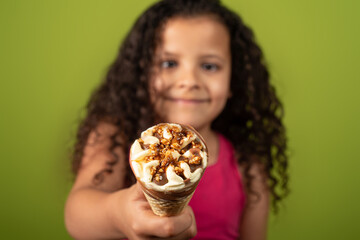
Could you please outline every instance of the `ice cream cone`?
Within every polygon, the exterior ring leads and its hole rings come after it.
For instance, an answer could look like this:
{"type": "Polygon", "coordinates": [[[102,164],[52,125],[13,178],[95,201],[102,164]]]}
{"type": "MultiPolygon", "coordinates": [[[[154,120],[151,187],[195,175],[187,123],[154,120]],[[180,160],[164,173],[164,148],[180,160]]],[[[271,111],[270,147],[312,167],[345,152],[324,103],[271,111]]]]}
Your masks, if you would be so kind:
{"type": "Polygon", "coordinates": [[[161,216],[172,216],[180,214],[191,199],[203,173],[207,165],[207,148],[203,139],[200,134],[190,127],[177,124],[159,124],[141,133],[141,138],[135,141],[130,150],[130,165],[137,179],[141,186],[145,196],[149,203],[154,214],[161,216]]]}

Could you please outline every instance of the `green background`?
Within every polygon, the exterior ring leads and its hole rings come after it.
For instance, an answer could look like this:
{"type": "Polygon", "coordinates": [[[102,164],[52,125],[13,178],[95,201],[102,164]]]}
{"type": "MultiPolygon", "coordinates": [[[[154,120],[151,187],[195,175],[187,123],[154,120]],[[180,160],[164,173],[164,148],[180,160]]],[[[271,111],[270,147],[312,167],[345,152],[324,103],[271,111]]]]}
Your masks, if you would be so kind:
{"type": "MultiPolygon", "coordinates": [[[[68,154],[79,118],[83,115],[82,107],[86,104],[91,92],[103,77],[107,68],[115,56],[120,42],[136,18],[152,1],[13,1],[0,1],[0,128],[1,190],[0,239],[70,239],[64,227],[63,218],[63,206],[72,181],[68,154]]],[[[360,215],[358,173],[360,169],[359,123],[360,113],[360,81],[358,72],[360,60],[360,1],[306,0],[301,1],[273,0],[234,1],[228,0],[224,3],[241,14],[245,22],[252,27],[265,53],[273,81],[284,103],[286,111],[285,122],[287,127],[291,157],[290,168],[292,194],[283,202],[280,214],[271,217],[269,225],[269,239],[360,239],[359,219],[360,215]]]]}

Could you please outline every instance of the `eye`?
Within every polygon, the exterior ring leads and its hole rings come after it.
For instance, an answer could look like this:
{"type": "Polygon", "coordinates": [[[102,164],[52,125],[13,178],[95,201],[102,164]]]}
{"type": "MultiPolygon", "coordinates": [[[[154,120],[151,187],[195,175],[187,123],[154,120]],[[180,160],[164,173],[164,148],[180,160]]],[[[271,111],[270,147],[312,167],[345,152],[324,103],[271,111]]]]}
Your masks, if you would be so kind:
{"type": "Polygon", "coordinates": [[[162,61],[161,64],[161,68],[173,68],[177,66],[177,62],[173,60],[165,60],[167,61],[162,61]]]}
{"type": "Polygon", "coordinates": [[[219,68],[220,67],[216,64],[209,63],[205,63],[200,66],[204,69],[204,70],[213,72],[218,70],[219,68]]]}

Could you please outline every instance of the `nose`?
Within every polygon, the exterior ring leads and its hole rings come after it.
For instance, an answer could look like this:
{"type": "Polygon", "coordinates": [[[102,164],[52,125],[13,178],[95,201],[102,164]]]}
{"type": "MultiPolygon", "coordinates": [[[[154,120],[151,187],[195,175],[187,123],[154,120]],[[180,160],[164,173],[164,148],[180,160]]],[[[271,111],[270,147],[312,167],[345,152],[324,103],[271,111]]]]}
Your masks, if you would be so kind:
{"type": "Polygon", "coordinates": [[[182,71],[177,81],[177,85],[181,88],[196,89],[200,87],[200,81],[196,68],[191,66],[189,66],[187,67],[182,69],[182,71]]]}

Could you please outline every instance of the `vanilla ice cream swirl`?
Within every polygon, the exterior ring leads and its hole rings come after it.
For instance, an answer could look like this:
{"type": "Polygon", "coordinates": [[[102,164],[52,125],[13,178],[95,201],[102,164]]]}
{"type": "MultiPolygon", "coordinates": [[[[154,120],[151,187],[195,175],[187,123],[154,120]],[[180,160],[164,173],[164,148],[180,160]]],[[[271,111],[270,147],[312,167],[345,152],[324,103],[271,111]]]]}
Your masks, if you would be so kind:
{"type": "Polygon", "coordinates": [[[130,163],[136,178],[142,182],[147,188],[159,191],[176,191],[192,185],[198,182],[207,166],[208,158],[208,151],[203,139],[193,128],[179,124],[161,123],[146,130],[141,134],[141,138],[135,140],[130,149],[130,163]]]}

